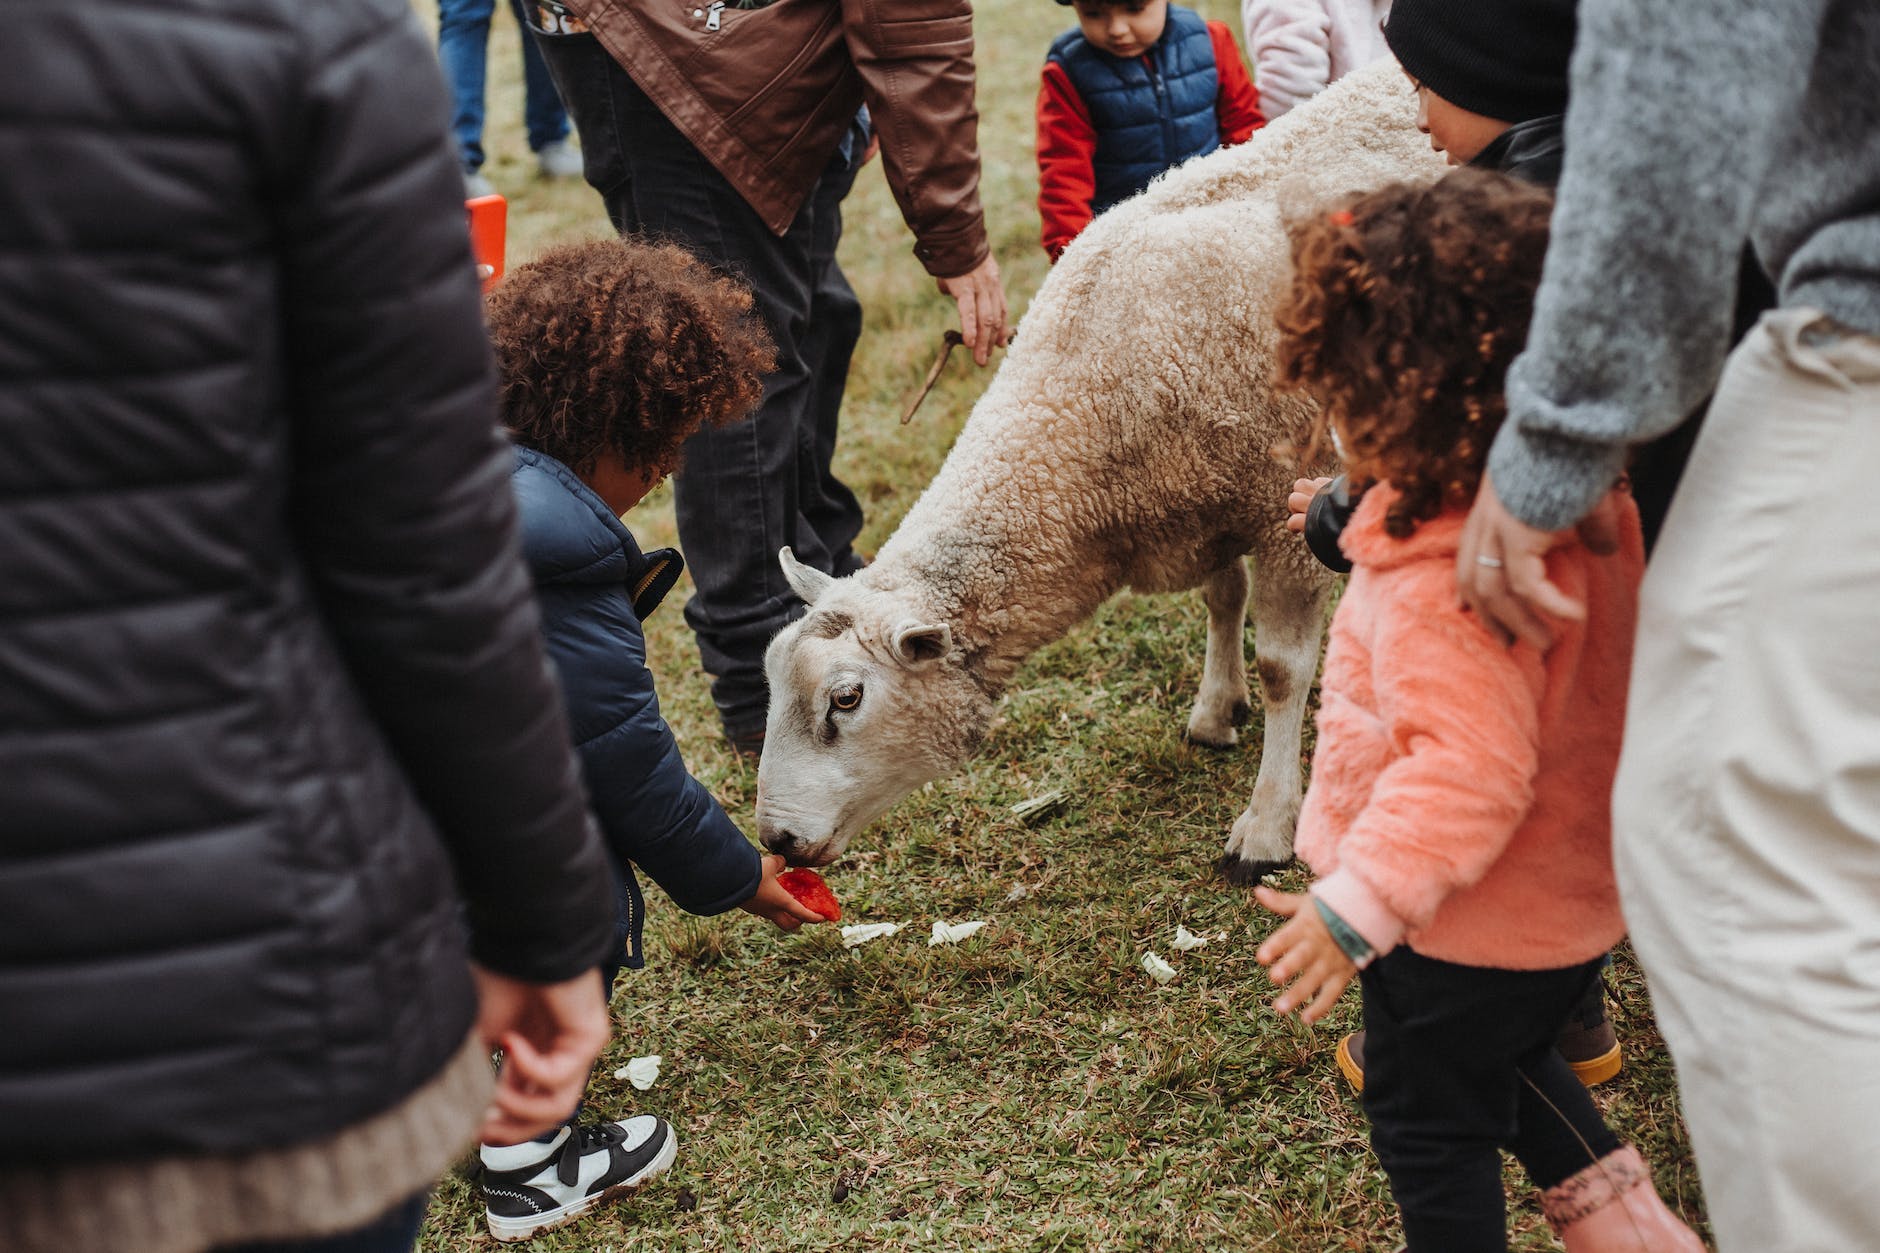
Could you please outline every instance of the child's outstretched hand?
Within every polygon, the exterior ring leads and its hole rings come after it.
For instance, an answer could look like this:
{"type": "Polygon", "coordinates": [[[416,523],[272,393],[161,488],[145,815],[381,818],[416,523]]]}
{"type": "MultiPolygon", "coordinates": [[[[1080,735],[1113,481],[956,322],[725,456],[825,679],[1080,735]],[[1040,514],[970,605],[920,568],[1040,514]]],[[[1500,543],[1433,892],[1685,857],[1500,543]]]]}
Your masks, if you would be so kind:
{"type": "Polygon", "coordinates": [[[1288,516],[1284,525],[1288,531],[1298,534],[1304,531],[1307,511],[1314,497],[1333,480],[1329,477],[1296,480],[1287,499],[1288,516]]]}
{"type": "Polygon", "coordinates": [[[786,868],[785,858],[777,855],[765,855],[761,858],[763,870],[759,887],[752,897],[739,906],[746,911],[770,921],[786,932],[793,931],[805,923],[817,923],[827,921],[823,916],[801,904],[789,891],[777,882],[778,875],[786,868]]]}
{"type": "Polygon", "coordinates": [[[1325,1016],[1354,977],[1358,969],[1340,947],[1308,895],[1283,892],[1260,886],[1254,894],[1263,907],[1291,919],[1263,942],[1255,955],[1276,985],[1292,984],[1275,999],[1274,1010],[1282,1016],[1301,1005],[1300,1019],[1309,1024],[1325,1016]]]}

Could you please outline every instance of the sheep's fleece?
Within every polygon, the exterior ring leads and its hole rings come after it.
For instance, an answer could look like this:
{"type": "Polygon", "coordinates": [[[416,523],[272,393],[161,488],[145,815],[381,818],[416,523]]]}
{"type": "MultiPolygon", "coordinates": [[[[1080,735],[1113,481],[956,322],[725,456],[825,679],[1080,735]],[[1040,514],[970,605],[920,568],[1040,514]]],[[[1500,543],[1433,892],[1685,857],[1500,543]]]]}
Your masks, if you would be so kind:
{"type": "Polygon", "coordinates": [[[1205,670],[1186,733],[1201,744],[1229,746],[1250,711],[1243,638],[1250,583],[1244,555],[1254,555],[1253,605],[1266,737],[1251,802],[1229,835],[1223,869],[1243,881],[1289,861],[1300,798],[1300,736],[1332,579],[1283,528],[1286,497],[1298,468],[1272,450],[1306,428],[1309,402],[1273,394],[1274,309],[1290,278],[1283,214],[1315,212],[1344,195],[1402,179],[1435,179],[1444,167],[1415,126],[1415,97],[1400,70],[1387,62],[1349,76],[1240,145],[1188,163],[1099,218],[1067,249],[1024,315],[1021,333],[937,475],[869,568],[838,581],[780,555],[792,583],[811,611],[775,638],[765,661],[772,694],[756,807],[762,843],[802,863],[832,863],[856,832],[913,789],[962,765],[983,739],[997,696],[1029,653],[1062,636],[1125,585],[1147,593],[1201,587],[1210,612],[1205,670]]]}

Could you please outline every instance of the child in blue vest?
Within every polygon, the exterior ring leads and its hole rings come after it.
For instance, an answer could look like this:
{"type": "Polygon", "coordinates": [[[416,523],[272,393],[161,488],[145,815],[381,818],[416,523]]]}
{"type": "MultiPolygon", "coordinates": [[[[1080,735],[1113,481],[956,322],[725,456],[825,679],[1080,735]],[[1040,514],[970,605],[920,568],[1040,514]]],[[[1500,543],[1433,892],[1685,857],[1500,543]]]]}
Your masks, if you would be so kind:
{"type": "Polygon", "coordinates": [[[1256,91],[1227,26],[1164,0],[1074,0],[1079,26],[1057,38],[1049,49],[1037,111],[1043,245],[1053,261],[1097,214],[1143,189],[1154,177],[1188,159],[1247,140],[1264,122],[1256,91]]]}

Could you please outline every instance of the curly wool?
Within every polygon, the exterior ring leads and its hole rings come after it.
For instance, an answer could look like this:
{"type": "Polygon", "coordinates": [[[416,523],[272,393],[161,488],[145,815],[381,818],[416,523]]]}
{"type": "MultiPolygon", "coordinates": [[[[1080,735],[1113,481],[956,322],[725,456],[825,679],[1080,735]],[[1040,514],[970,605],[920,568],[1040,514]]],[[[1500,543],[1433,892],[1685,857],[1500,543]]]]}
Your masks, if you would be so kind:
{"type": "Polygon", "coordinates": [[[598,457],[612,450],[629,468],[677,469],[682,443],[702,425],[724,425],[750,414],[761,398],[763,377],[775,368],[775,348],[752,308],[751,292],[677,246],[625,238],[559,246],[510,272],[490,293],[486,310],[501,375],[500,401],[504,421],[518,442],[554,457],[580,474],[590,471],[598,457]]]}

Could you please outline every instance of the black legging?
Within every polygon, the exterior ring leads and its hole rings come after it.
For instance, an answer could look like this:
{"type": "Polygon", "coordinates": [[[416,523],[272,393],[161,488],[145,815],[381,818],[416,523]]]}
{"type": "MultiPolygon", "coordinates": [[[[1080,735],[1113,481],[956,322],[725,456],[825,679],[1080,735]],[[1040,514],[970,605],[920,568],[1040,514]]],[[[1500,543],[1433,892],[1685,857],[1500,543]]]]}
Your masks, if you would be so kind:
{"type": "Polygon", "coordinates": [[[1599,960],[1556,970],[1510,971],[1460,965],[1424,957],[1402,946],[1363,972],[1365,1108],[1372,1124],[1372,1143],[1389,1178],[1411,1253],[1500,1253],[1507,1248],[1500,1148],[1512,1150],[1537,1188],[1550,1188],[1620,1146],[1580,1081],[1554,1048],[1555,1039],[1577,1001],[1598,978],[1599,960]]]}

